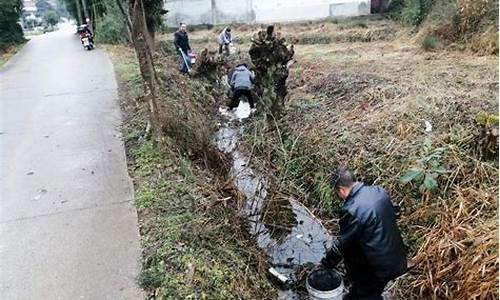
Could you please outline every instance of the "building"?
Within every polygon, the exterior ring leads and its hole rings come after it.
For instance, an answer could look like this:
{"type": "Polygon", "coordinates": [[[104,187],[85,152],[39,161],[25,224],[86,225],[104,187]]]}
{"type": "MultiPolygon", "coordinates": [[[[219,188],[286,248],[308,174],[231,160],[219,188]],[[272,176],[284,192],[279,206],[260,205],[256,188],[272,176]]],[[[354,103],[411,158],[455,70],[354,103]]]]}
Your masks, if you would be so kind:
{"type": "Polygon", "coordinates": [[[37,12],[36,2],[32,0],[23,0],[23,11],[27,14],[29,15],[34,14],[37,12]]]}
{"type": "Polygon", "coordinates": [[[165,7],[168,11],[166,23],[170,26],[176,26],[181,22],[185,22],[189,24],[219,24],[235,22],[250,23],[287,22],[321,19],[329,17],[337,18],[358,16],[370,14],[371,0],[165,0],[165,7]]]}

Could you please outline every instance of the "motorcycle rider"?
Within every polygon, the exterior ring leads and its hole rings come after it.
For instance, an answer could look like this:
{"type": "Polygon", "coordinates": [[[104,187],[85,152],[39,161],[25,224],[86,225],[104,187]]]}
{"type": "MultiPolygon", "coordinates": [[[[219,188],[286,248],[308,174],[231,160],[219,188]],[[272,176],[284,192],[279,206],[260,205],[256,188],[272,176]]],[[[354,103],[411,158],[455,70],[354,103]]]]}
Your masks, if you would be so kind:
{"type": "Polygon", "coordinates": [[[331,185],[338,195],[344,202],[340,215],[340,228],[339,237],[328,251],[321,263],[328,268],[334,268],[343,257],[348,279],[352,284],[346,299],[381,300],[384,289],[388,282],[404,274],[407,270],[407,263],[406,252],[396,221],[396,210],[387,193],[383,188],[376,186],[369,186],[355,180],[353,173],[345,168],[341,168],[331,178],[331,185]]]}
{"type": "Polygon", "coordinates": [[[93,46],[94,42],[93,39],[93,35],[92,33],[88,27],[88,25],[84,24],[85,25],[81,25],[80,28],[79,32],[82,44],[83,44],[82,38],[84,37],[88,37],[89,41],[93,46]]]}
{"type": "Polygon", "coordinates": [[[231,28],[227,27],[223,29],[223,30],[219,35],[217,40],[219,45],[219,54],[222,54],[224,50],[227,53],[229,53],[229,49],[231,42],[232,44],[231,28]]]}
{"type": "Polygon", "coordinates": [[[181,61],[180,70],[183,73],[188,73],[189,68],[190,64],[188,56],[191,52],[187,30],[187,25],[184,23],[180,23],[179,30],[174,33],[174,45],[179,52],[181,57],[181,61]]]}

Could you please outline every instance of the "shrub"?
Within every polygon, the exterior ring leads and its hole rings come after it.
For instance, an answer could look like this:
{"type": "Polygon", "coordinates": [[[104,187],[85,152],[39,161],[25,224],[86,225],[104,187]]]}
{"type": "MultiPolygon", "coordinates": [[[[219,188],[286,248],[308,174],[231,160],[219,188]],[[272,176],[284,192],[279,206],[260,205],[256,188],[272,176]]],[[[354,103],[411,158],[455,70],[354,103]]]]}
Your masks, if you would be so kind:
{"type": "Polygon", "coordinates": [[[422,48],[426,51],[432,50],[438,48],[440,43],[438,39],[439,38],[437,38],[433,36],[426,36],[422,42],[422,48]]]}
{"type": "Polygon", "coordinates": [[[410,25],[415,26],[420,25],[426,16],[433,4],[433,0],[408,0],[404,2],[404,5],[401,12],[401,17],[402,21],[410,25]]]}
{"type": "Polygon", "coordinates": [[[22,13],[22,1],[18,0],[9,0],[5,1],[1,0],[0,3],[0,51],[3,51],[12,46],[25,42],[22,27],[19,25],[18,21],[22,13]]]}
{"type": "Polygon", "coordinates": [[[53,10],[48,10],[50,11],[46,11],[43,17],[43,19],[46,24],[50,26],[52,26],[56,25],[59,21],[60,17],[58,13],[57,12],[53,10]]]}
{"type": "Polygon", "coordinates": [[[98,42],[104,43],[115,44],[122,43],[127,41],[127,37],[125,29],[125,25],[123,20],[121,16],[111,13],[103,16],[96,24],[96,38],[98,42]]]}

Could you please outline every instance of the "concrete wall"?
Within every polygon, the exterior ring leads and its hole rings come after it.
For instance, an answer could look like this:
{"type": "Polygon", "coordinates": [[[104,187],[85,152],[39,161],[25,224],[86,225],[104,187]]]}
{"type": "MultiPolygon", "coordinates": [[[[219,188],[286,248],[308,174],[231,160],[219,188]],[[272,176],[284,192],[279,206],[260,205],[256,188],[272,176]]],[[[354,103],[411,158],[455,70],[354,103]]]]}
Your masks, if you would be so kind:
{"type": "Polygon", "coordinates": [[[285,22],[294,21],[314,20],[329,17],[348,17],[370,14],[370,0],[166,0],[165,7],[169,12],[167,16],[167,24],[171,26],[176,26],[181,22],[185,22],[189,24],[216,24],[236,22],[247,23],[285,22]]]}

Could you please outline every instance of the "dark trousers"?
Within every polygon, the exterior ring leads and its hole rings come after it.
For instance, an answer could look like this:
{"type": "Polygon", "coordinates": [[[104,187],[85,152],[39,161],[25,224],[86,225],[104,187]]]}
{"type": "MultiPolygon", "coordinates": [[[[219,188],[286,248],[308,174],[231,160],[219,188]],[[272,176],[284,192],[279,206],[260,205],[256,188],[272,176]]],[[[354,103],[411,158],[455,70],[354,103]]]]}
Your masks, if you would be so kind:
{"type": "Polygon", "coordinates": [[[219,43],[219,54],[222,54],[225,50],[227,55],[228,53],[229,55],[229,45],[220,45],[219,43]]]}
{"type": "Polygon", "coordinates": [[[382,294],[386,285],[390,280],[384,280],[373,278],[369,280],[357,281],[352,282],[349,292],[344,298],[344,300],[383,300],[382,294]]]}
{"type": "Polygon", "coordinates": [[[181,58],[180,71],[183,73],[188,73],[188,67],[192,67],[191,66],[188,55],[185,53],[188,53],[183,51],[181,52],[180,53],[180,60],[181,58]],[[186,63],[187,61],[187,65],[186,63]]]}
{"type": "Polygon", "coordinates": [[[238,107],[240,102],[240,98],[245,95],[247,99],[251,108],[254,108],[255,106],[252,94],[250,90],[242,89],[235,89],[233,95],[232,100],[229,106],[232,109],[238,107]]]}

